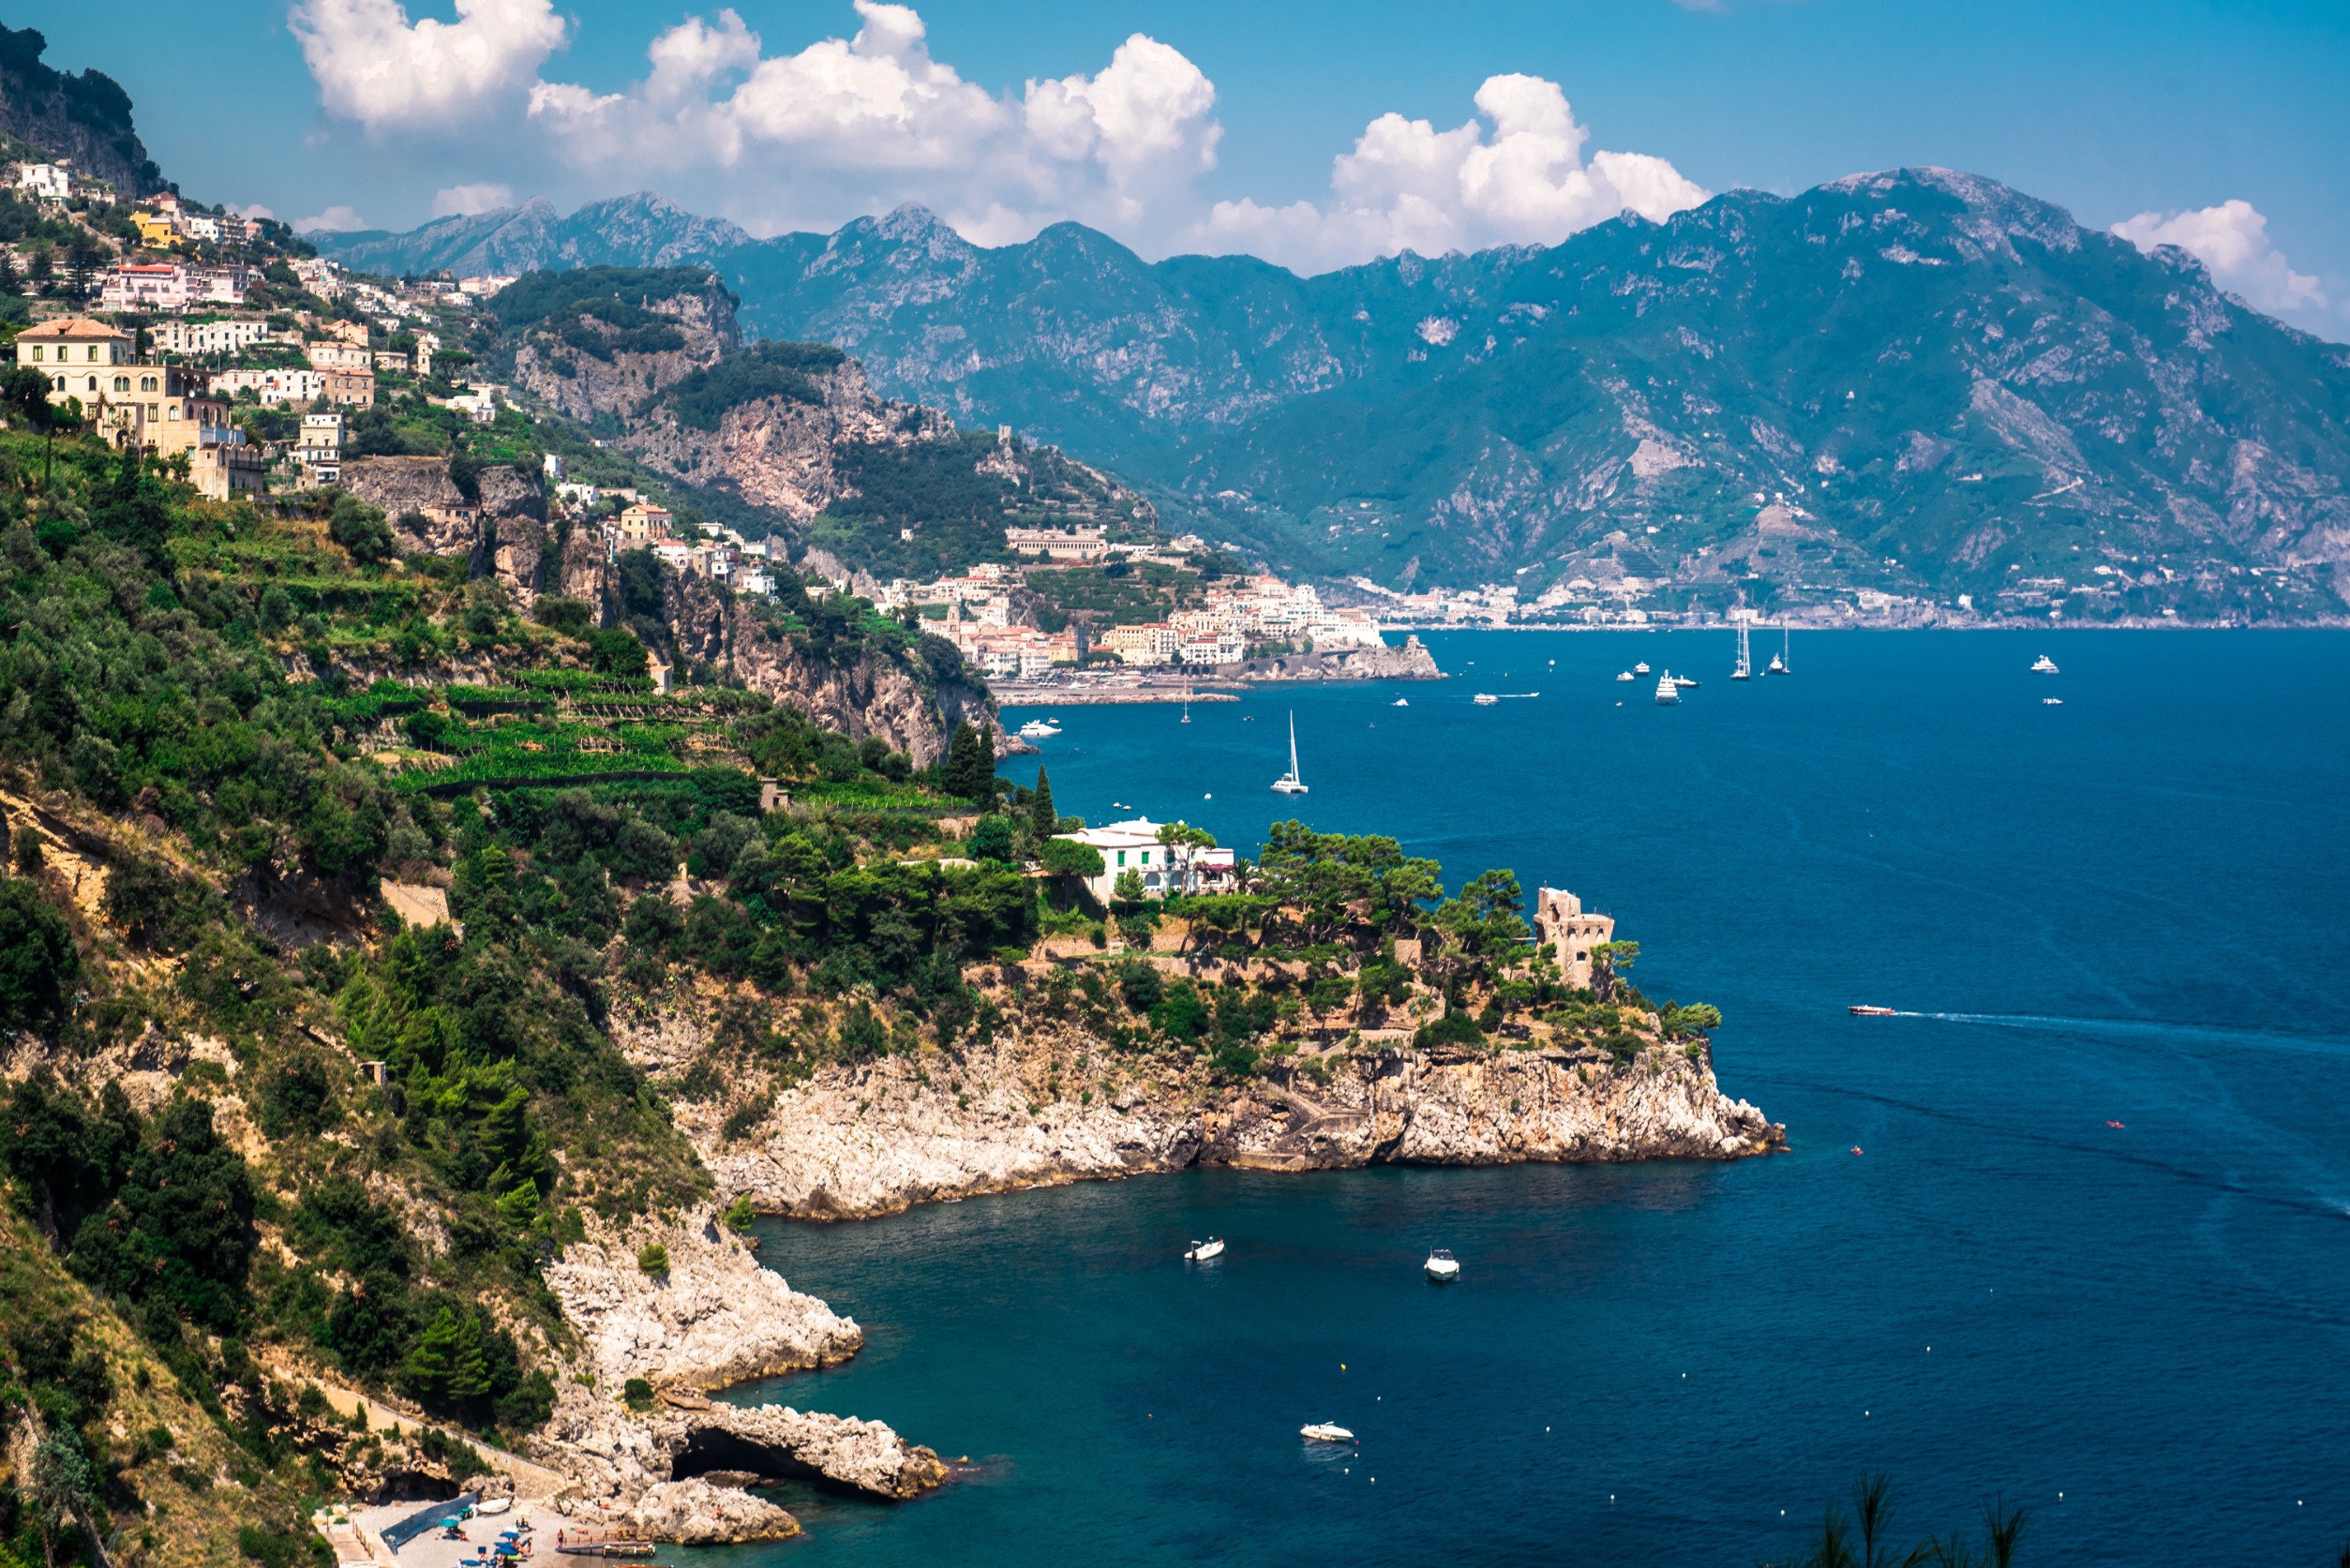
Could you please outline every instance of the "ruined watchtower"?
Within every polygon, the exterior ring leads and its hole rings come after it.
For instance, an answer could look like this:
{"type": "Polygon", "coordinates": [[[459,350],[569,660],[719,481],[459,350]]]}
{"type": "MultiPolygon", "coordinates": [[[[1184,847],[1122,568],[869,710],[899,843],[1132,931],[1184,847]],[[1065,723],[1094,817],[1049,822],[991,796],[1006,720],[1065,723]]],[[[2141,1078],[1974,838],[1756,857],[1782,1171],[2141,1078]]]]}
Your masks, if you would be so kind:
{"type": "Polygon", "coordinates": [[[1582,988],[1592,984],[1594,972],[1593,948],[1612,939],[1613,917],[1584,913],[1579,897],[1572,892],[1545,887],[1538,890],[1534,922],[1539,938],[1549,945],[1565,984],[1582,988]]]}

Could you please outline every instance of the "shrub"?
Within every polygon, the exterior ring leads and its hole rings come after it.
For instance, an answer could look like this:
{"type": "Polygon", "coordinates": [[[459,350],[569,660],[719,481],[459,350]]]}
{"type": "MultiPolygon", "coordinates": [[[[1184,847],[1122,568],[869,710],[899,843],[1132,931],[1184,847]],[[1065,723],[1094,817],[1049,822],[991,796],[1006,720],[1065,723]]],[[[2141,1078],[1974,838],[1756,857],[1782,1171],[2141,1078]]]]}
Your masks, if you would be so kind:
{"type": "Polygon", "coordinates": [[[722,1222],[729,1229],[740,1232],[748,1231],[756,1217],[747,1193],[738,1196],[721,1216],[722,1222]]]}
{"type": "Polygon", "coordinates": [[[366,564],[390,559],[397,550],[392,528],[382,510],[350,494],[338,497],[328,517],[328,535],[356,560],[366,564]]]}
{"type": "Polygon", "coordinates": [[[591,607],[585,600],[558,594],[548,594],[540,596],[533,606],[532,617],[541,624],[568,636],[580,639],[586,637],[591,628],[591,607]]]}
{"type": "Polygon", "coordinates": [[[1475,1045],[1484,1043],[1486,1037],[1474,1019],[1466,1012],[1456,1008],[1447,1012],[1443,1018],[1423,1025],[1415,1032],[1414,1045],[1423,1048],[1445,1044],[1475,1045]]]}
{"type": "Polygon", "coordinates": [[[1012,859],[1014,829],[1010,819],[1001,815],[992,814],[982,818],[976,826],[970,835],[966,844],[969,855],[975,859],[1007,863],[1012,859]]]}
{"type": "Polygon", "coordinates": [[[1101,854],[1092,846],[1065,838],[1051,838],[1042,844],[1039,858],[1043,869],[1054,875],[1085,879],[1099,876],[1105,868],[1101,854]]]}
{"type": "MultiPolygon", "coordinates": [[[[0,1028],[14,1029],[47,1023],[60,1015],[65,990],[79,976],[79,955],[65,919],[40,898],[37,886],[26,880],[0,879],[0,1028]]],[[[38,844],[29,832],[17,835],[21,857],[27,845],[37,856],[38,844]]]]}
{"type": "Polygon", "coordinates": [[[666,1277],[670,1268],[670,1262],[665,1246],[659,1243],[651,1243],[641,1249],[637,1257],[637,1264],[642,1272],[656,1278],[666,1277]]]}
{"type": "Polygon", "coordinates": [[[1147,1015],[1164,1000],[1166,989],[1164,978],[1155,965],[1140,960],[1129,960],[1118,967],[1116,977],[1120,993],[1128,1007],[1136,1013],[1147,1015]]]}
{"type": "Polygon", "coordinates": [[[630,1408],[640,1411],[650,1408],[653,1396],[652,1387],[647,1380],[639,1377],[633,1377],[626,1380],[623,1386],[623,1399],[630,1408]]]}
{"type": "Polygon", "coordinates": [[[722,1134],[727,1142],[737,1142],[746,1136],[763,1121],[769,1108],[764,1101],[751,1101],[738,1107],[727,1115],[722,1126],[722,1134]]]}

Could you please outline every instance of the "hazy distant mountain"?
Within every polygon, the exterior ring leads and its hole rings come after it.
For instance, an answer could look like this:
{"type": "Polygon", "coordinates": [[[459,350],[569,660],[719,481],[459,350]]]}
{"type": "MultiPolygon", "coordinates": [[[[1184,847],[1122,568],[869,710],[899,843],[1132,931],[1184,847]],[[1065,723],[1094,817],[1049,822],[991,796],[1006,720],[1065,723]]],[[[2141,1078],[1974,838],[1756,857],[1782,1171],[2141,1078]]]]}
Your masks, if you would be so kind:
{"type": "MultiPolygon", "coordinates": [[[[1529,599],[1555,581],[1634,575],[1699,600],[1769,605],[1861,586],[2018,610],[2063,600],[2069,615],[2340,616],[2350,581],[2350,352],[2284,326],[2215,290],[2200,264],[2176,250],[2151,256],[1998,183],[1941,170],[1853,176],[1790,198],[1734,191],[1659,226],[1628,215],[1562,243],[1430,260],[1410,255],[1307,279],[1249,258],[1178,258],[1148,264],[1098,231],[1059,224],[1025,245],[981,250],[920,210],[704,252],[738,291],[751,331],[834,343],[859,355],[879,389],[1053,441],[1149,486],[1163,509],[1302,571],[1398,583],[1517,581],[1529,599]]],[[[581,245],[583,212],[563,222],[566,245],[581,245]]]]}
{"type": "Polygon", "coordinates": [[[586,205],[565,218],[545,198],[477,215],[443,217],[406,233],[371,231],[310,235],[320,252],[364,271],[397,276],[448,270],[460,276],[512,275],[541,268],[597,265],[666,266],[736,250],[752,244],[749,234],[731,223],[690,214],[656,193],[641,192],[586,205]]]}

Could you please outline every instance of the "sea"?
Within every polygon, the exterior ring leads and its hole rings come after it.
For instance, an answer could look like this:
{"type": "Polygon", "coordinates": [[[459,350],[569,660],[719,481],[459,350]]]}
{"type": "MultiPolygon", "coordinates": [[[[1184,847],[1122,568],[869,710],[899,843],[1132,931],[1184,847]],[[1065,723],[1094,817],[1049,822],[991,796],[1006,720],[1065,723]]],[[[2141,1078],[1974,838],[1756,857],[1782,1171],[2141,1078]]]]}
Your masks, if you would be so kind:
{"type": "Polygon", "coordinates": [[[848,1364],[732,1394],[879,1419],[965,1466],[939,1493],[896,1506],[782,1486],[808,1532],[791,1543],[691,1553],[696,1562],[800,1565],[1749,1563],[1789,1557],[1866,1471],[1893,1478],[1900,1541],[1974,1531],[1988,1501],[2028,1509],[2022,1564],[2335,1563],[2350,1527],[2350,638],[2330,632],[2022,632],[1795,633],[1790,674],[1733,684],[1729,632],[1429,635],[1444,681],[1254,688],[1236,703],[1054,709],[1064,732],[1006,771],[1045,767],[1064,813],[1190,820],[1251,855],[1273,819],[1395,836],[1458,883],[1490,866],[1576,893],[1642,946],[1633,978],[1651,997],[1717,1005],[1719,1083],[1788,1127],[1788,1153],[1739,1161],[1267,1174],[1212,1170],[973,1199],[860,1224],[762,1224],[765,1261],[864,1325],[868,1347],[848,1364]],[[1643,662],[1699,679],[1672,708],[1618,674],[1643,662]],[[1275,797],[1293,715],[1307,797],[1275,797]],[[1436,1245],[1461,1259],[1459,1283],[1432,1286],[1419,1265],[1436,1245]],[[1314,1420],[1351,1427],[1352,1447],[1301,1441],[1314,1420]],[[1185,1264],[1188,1240],[1228,1237],[1220,1261],[1185,1264]]]}

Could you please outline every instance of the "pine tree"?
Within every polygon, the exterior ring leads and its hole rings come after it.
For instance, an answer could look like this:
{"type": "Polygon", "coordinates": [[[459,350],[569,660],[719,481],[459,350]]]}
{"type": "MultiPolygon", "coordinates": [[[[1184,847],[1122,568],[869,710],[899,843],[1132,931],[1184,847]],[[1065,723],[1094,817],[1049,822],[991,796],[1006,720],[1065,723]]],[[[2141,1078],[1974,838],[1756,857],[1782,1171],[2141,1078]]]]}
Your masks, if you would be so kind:
{"type": "Polygon", "coordinates": [[[991,728],[975,728],[967,724],[959,724],[954,731],[942,782],[947,793],[990,808],[994,803],[994,753],[991,728]]]}
{"type": "Polygon", "coordinates": [[[1058,818],[1046,771],[1040,765],[1030,808],[1030,827],[1040,840],[1048,839],[1057,831],[1058,818]]]}

